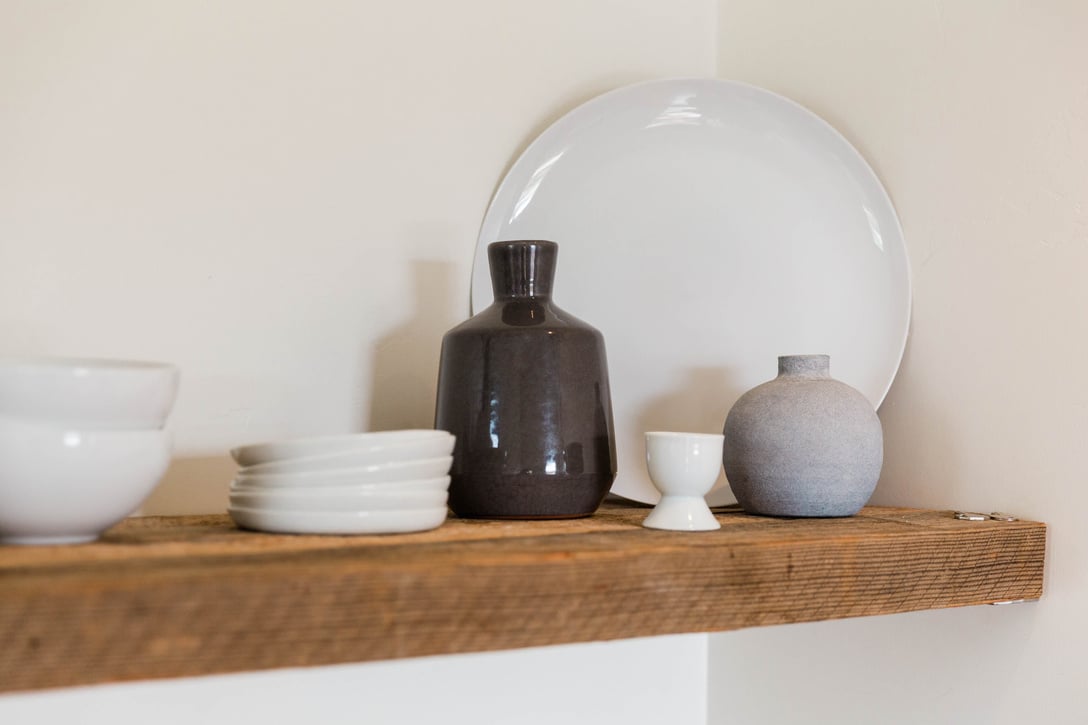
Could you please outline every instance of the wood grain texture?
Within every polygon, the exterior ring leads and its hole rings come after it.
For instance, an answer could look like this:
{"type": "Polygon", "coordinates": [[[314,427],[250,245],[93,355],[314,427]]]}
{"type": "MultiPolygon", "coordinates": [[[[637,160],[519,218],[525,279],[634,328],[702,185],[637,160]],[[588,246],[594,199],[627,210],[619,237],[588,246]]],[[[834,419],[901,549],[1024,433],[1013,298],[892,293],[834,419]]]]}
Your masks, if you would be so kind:
{"type": "Polygon", "coordinates": [[[607,503],[594,518],[530,522],[451,520],[438,530],[418,534],[372,537],[283,536],[239,531],[226,516],[129,518],[92,545],[36,548],[0,547],[0,691],[352,662],[738,628],[1037,598],[1041,597],[1046,529],[1038,522],[957,521],[947,512],[872,507],[853,518],[793,520],[753,517],[734,511],[719,512],[722,530],[695,534],[647,530],[639,526],[648,509],[607,503]]]}

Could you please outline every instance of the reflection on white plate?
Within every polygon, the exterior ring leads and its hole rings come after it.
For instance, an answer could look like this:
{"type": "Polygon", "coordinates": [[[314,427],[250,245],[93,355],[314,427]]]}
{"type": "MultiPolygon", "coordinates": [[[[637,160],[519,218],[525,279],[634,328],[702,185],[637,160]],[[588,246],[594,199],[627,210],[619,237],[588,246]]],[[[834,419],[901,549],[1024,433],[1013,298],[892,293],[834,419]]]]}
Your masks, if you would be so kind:
{"type": "Polygon", "coordinates": [[[305,512],[294,511],[288,512],[254,508],[230,507],[227,512],[240,527],[268,532],[302,534],[329,534],[338,535],[401,533],[421,531],[437,528],[445,521],[448,508],[441,506],[430,508],[389,511],[305,512]]]}
{"type": "MultiPolygon", "coordinates": [[[[472,284],[473,311],[492,303],[485,246],[496,240],[549,239],[561,245],[553,297],[559,306],[602,330],[606,340],[616,424],[619,471],[612,492],[651,504],[659,499],[644,469],[642,435],[649,430],[720,432],[729,408],[744,391],[776,376],[779,354],[830,354],[833,376],[859,389],[878,407],[890,386],[904,351],[910,312],[909,266],[900,226],[886,191],[860,154],[826,122],[794,102],[762,89],[720,79],[684,79],[646,82],[607,93],[573,110],[544,132],[514,164],[497,191],[484,220],[477,245],[472,284]]],[[[733,501],[721,475],[710,503],[733,501]]]]}

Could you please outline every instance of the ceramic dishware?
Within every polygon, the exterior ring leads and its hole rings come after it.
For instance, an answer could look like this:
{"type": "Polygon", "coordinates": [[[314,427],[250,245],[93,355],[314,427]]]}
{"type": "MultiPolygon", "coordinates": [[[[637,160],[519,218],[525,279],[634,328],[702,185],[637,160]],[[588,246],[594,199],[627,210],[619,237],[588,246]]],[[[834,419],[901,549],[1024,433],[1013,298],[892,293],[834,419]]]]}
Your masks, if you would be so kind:
{"type": "Polygon", "coordinates": [[[179,372],[175,366],[166,363],[120,360],[61,358],[0,358],[0,418],[37,423],[75,430],[141,430],[162,428],[174,402],[178,388],[179,372]]]}
{"type": "MultiPolygon", "coordinates": [[[[619,470],[612,492],[651,504],[658,499],[642,462],[643,430],[720,430],[723,414],[743,392],[767,379],[766,363],[785,350],[821,349],[835,357],[837,378],[861,391],[876,408],[895,377],[906,341],[910,312],[909,268],[904,239],[892,203],[876,175],[855,148],[825,121],[788,98],[739,82],[710,79],[654,80],[614,90],[579,106],[545,130],[512,165],[492,199],[477,240],[472,283],[472,308],[476,313],[493,303],[486,247],[496,239],[555,239],[563,248],[553,296],[600,330],[608,344],[619,470]],[[706,335],[707,314],[712,315],[714,334],[706,335]]],[[[723,476],[709,500],[714,504],[732,501],[723,476]]]]}
{"type": "Polygon", "coordinates": [[[238,507],[230,507],[227,512],[240,527],[275,533],[345,535],[406,533],[423,531],[439,527],[447,518],[447,509],[444,505],[429,508],[387,511],[350,511],[346,512],[276,511],[238,507]]]}
{"type": "Polygon", "coordinates": [[[0,542],[21,544],[53,544],[92,541],[108,528],[136,510],[152,490],[167,468],[171,459],[171,433],[161,430],[120,431],[81,431],[4,420],[0,425],[0,542]]]}
{"type": "Polygon", "coordinates": [[[245,467],[278,461],[355,452],[382,450],[391,445],[403,445],[408,448],[418,444],[421,450],[427,450],[432,445],[439,449],[444,447],[450,436],[448,432],[440,430],[421,429],[417,430],[401,430],[302,438],[242,446],[232,449],[231,455],[238,464],[245,467]]]}
{"type": "Polygon", "coordinates": [[[243,493],[288,491],[305,493],[310,492],[318,493],[381,492],[448,491],[451,478],[447,475],[430,478],[410,479],[391,481],[379,481],[364,483],[350,483],[325,486],[315,486],[308,484],[301,486],[267,486],[248,483],[235,478],[230,485],[230,491],[243,493]]]}
{"type": "Polygon", "coordinates": [[[429,508],[446,505],[448,492],[442,489],[409,491],[393,490],[358,490],[346,492],[317,489],[303,491],[284,490],[268,491],[231,491],[229,499],[231,507],[258,509],[269,511],[325,511],[330,512],[391,510],[429,508]]]}
{"type": "Polygon", "coordinates": [[[457,439],[451,472],[450,507],[458,516],[478,518],[570,518],[590,515],[598,508],[616,476],[615,445],[604,339],[598,330],[556,306],[550,292],[559,252],[558,244],[548,241],[499,241],[488,246],[495,303],[446,333],[442,341],[435,419],[436,427],[452,431],[457,439]]]}
{"type": "Polygon", "coordinates": [[[276,461],[243,467],[239,472],[247,475],[262,474],[292,474],[322,471],[332,471],[350,468],[362,468],[381,465],[442,458],[452,454],[455,438],[449,435],[426,440],[416,440],[391,443],[362,450],[276,461]]]}
{"type": "Polygon", "coordinates": [[[877,486],[883,460],[882,425],[870,402],[859,391],[831,377],[829,355],[794,355],[778,357],[778,376],[742,395],[729,412],[723,430],[725,437],[723,463],[730,487],[747,513],[795,517],[838,517],[854,515],[865,505],[877,486]]]}
{"type": "Polygon", "coordinates": [[[646,463],[650,478],[662,495],[659,502],[642,524],[648,528],[691,531],[704,531],[720,529],[720,525],[711,512],[704,497],[711,490],[721,471],[723,435],[673,432],[649,432],[645,434],[646,450],[646,463]]]}
{"type": "Polygon", "coordinates": [[[401,482],[447,476],[452,462],[452,456],[443,456],[434,458],[327,470],[309,470],[291,473],[257,473],[245,472],[253,469],[243,469],[235,476],[235,485],[265,488],[316,488],[333,486],[395,484],[401,482]]]}

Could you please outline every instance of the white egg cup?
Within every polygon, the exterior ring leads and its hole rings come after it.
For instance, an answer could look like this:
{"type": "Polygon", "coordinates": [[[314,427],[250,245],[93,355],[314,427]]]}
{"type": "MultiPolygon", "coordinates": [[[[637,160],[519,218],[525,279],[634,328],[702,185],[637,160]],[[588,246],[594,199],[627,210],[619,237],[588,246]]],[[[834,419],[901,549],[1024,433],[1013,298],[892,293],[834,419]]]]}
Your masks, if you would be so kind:
{"type": "Polygon", "coordinates": [[[673,432],[646,432],[646,459],[650,479],[662,495],[658,504],[643,522],[643,526],[656,529],[691,531],[707,531],[720,529],[720,524],[711,512],[704,497],[712,488],[718,477],[722,465],[723,435],[673,432]]]}

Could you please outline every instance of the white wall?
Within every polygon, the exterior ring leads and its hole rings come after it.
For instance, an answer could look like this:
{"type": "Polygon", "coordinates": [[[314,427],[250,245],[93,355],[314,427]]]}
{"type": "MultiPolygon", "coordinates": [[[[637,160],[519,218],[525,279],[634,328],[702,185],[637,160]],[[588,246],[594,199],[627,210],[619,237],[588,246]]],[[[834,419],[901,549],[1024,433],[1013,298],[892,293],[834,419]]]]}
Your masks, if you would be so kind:
{"type": "MultiPolygon", "coordinates": [[[[431,425],[440,334],[467,316],[470,273],[478,226],[493,189],[521,149],[557,116],[602,91],[650,77],[714,74],[715,10],[714,0],[482,0],[395,2],[229,0],[48,2],[0,2],[0,352],[165,359],[183,368],[182,390],[172,420],[178,458],[145,511],[171,513],[223,511],[232,469],[225,450],[237,443],[302,434],[431,425]]],[[[705,635],[468,658],[298,674],[290,691],[305,704],[328,697],[347,711],[367,701],[390,720],[398,699],[408,698],[416,720],[479,722],[496,686],[505,687],[493,722],[537,718],[626,723],[674,714],[684,724],[705,721],[705,635]],[[619,706],[635,695],[636,712],[619,706]],[[497,669],[515,681],[496,683],[497,669]]],[[[111,722],[145,722],[148,704],[169,702],[213,721],[285,716],[278,685],[258,677],[241,681],[257,700],[223,696],[240,682],[216,679],[0,699],[0,722],[21,722],[30,707],[38,723],[85,712],[88,703],[108,703],[111,722]]]]}
{"type": "MultiPolygon", "coordinates": [[[[874,164],[898,206],[914,264],[915,322],[902,372],[882,412],[889,448],[876,502],[1011,511],[1052,523],[1046,598],[1037,605],[960,610],[740,632],[711,638],[711,722],[1083,722],[1075,687],[1086,681],[1086,501],[1081,454],[1088,421],[1084,268],[1088,258],[1088,90],[1085,86],[1087,7],[1077,2],[912,2],[712,0],[377,2],[7,2],[0,4],[0,351],[163,358],[181,364],[185,381],[174,419],[179,459],[147,510],[171,512],[220,510],[231,469],[224,452],[233,443],[266,437],[429,423],[439,334],[465,315],[475,232],[492,189],[519,149],[563,111],[603,90],[648,77],[713,74],[716,44],[719,74],[764,85],[808,105],[843,131],[874,164]]],[[[701,678],[698,638],[606,645],[591,657],[572,647],[553,660],[515,652],[502,661],[542,688],[567,682],[567,670],[596,679],[602,703],[645,685],[606,671],[629,660],[701,678]]],[[[356,698],[406,691],[428,668],[426,662],[351,668],[350,685],[321,669],[302,691],[356,698]]],[[[490,659],[452,658],[446,675],[465,687],[463,707],[486,688],[490,659]]],[[[138,685],[116,700],[115,721],[142,721],[141,698],[171,685],[138,685]]],[[[213,703],[218,680],[200,680],[184,701],[213,703]]],[[[45,694],[34,712],[63,712],[68,696],[45,694]]],[[[691,694],[670,678],[660,702],[691,694]]],[[[0,720],[20,706],[22,698],[0,698],[0,720]]],[[[436,716],[458,703],[432,702],[436,716]]],[[[695,710],[671,721],[698,722],[695,710]]]]}
{"type": "Polygon", "coordinates": [[[300,434],[431,426],[441,334],[468,315],[469,280],[478,227],[493,190],[521,149],[555,118],[591,96],[627,83],[659,76],[714,75],[714,1],[621,0],[362,2],[341,1],[39,2],[5,0],[0,15],[0,351],[166,359],[181,365],[184,385],[172,419],[178,458],[147,512],[222,511],[232,467],[224,451],[239,443],[300,434]]]}
{"type": "Polygon", "coordinates": [[[966,0],[954,2],[723,0],[719,6],[719,75],[765,86],[802,102],[832,122],[869,158],[897,204],[913,265],[914,317],[906,358],[881,415],[885,427],[886,467],[873,502],[988,511],[1005,510],[1051,523],[1045,595],[1039,604],[943,611],[712,636],[710,718],[711,723],[1084,723],[1088,597],[1088,493],[1084,473],[1088,410],[1088,380],[1082,369],[1088,350],[1088,69],[1088,5],[1076,0],[1025,3],[966,0]]]}
{"type": "Polygon", "coordinates": [[[0,721],[8,725],[39,725],[57,723],[85,725],[183,725],[254,722],[264,725],[359,725],[443,723],[453,725],[558,725],[564,723],[701,725],[706,722],[706,634],[539,648],[465,656],[428,657],[388,662],[275,671],[67,689],[0,697],[0,721]]]}

